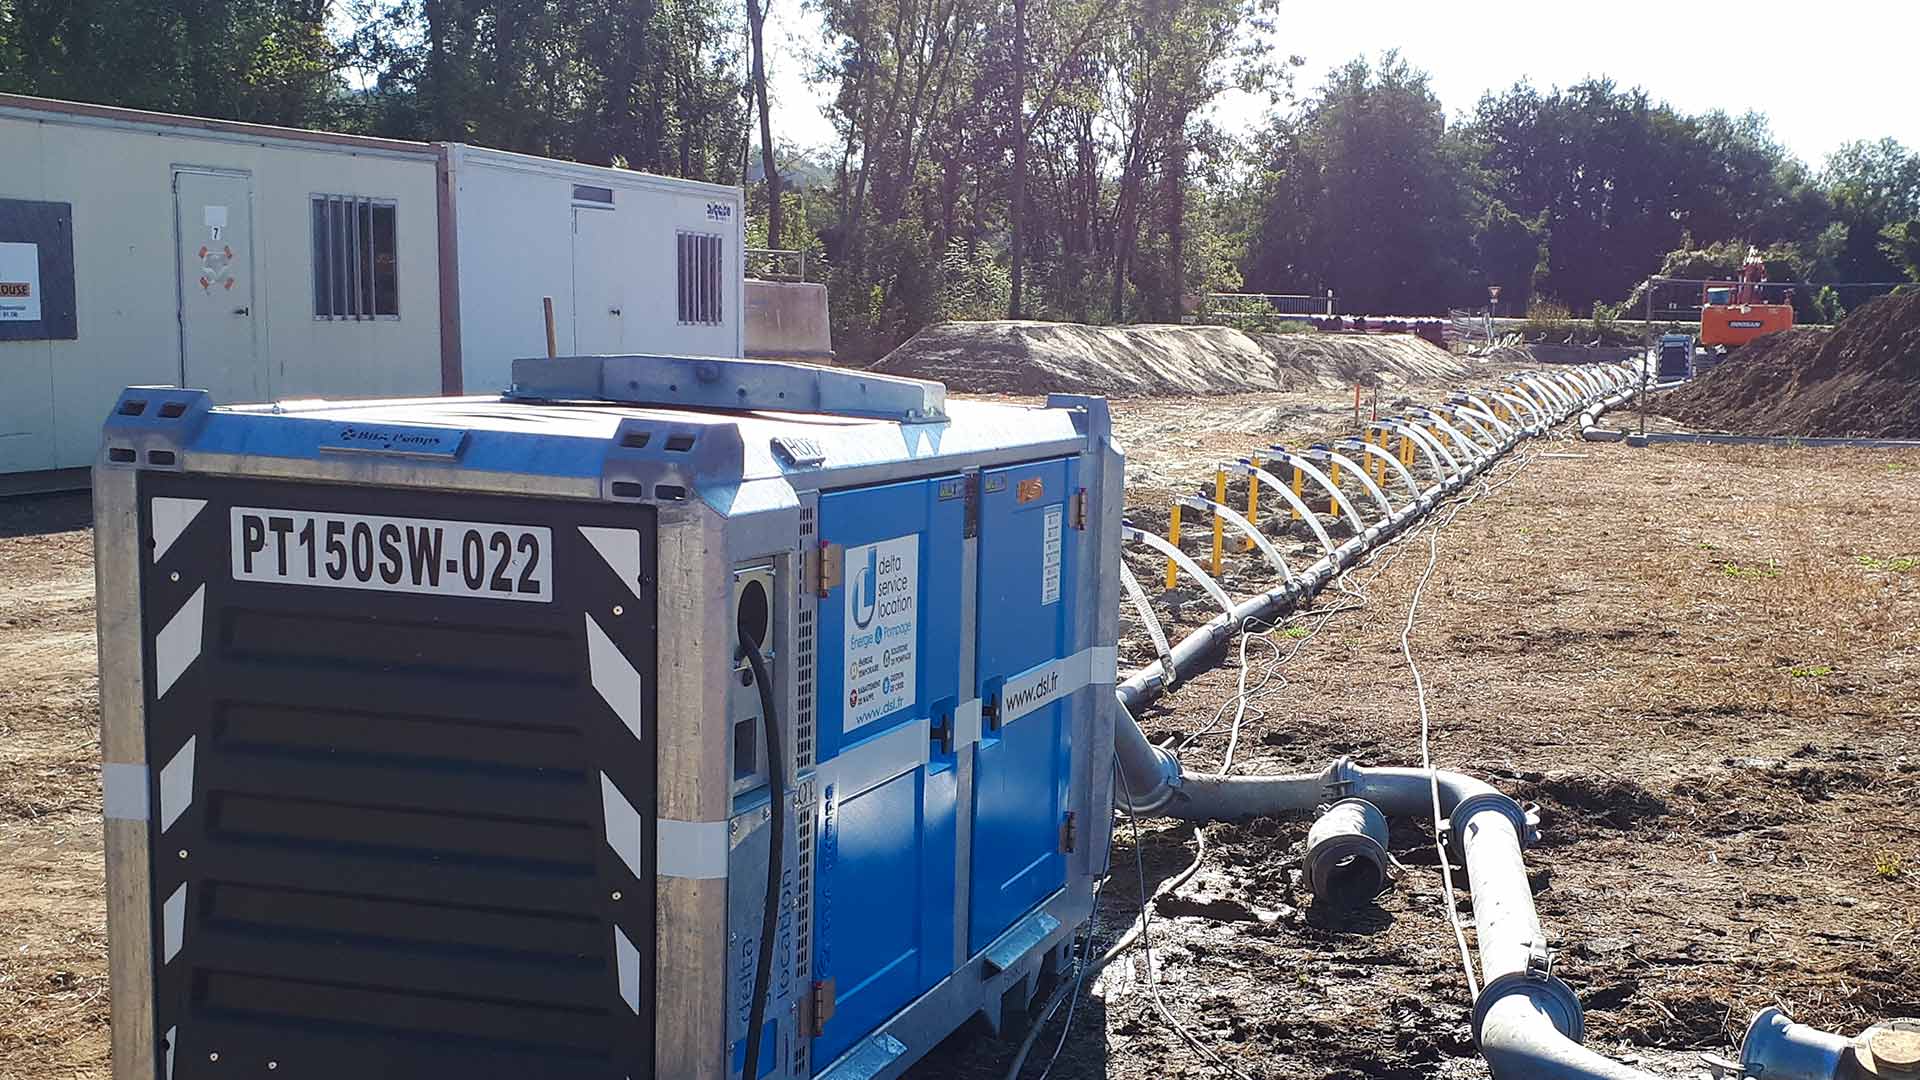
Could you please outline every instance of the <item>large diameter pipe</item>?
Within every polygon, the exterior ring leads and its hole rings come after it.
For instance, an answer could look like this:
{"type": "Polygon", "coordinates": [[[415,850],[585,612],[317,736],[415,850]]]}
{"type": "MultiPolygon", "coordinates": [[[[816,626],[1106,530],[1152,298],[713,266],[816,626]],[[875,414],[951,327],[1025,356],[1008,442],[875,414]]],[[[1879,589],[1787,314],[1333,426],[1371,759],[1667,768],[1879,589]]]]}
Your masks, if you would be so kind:
{"type": "Polygon", "coordinates": [[[1754,1016],[1742,1045],[1742,1067],[1748,1075],[1769,1080],[1831,1080],[1847,1074],[1842,1072],[1853,1055],[1853,1040],[1794,1022],[1777,1008],[1766,1008],[1754,1016]]]}
{"type": "Polygon", "coordinates": [[[1540,989],[1509,993],[1492,1002],[1480,1021],[1478,1035],[1480,1047],[1496,1080],[1659,1080],[1654,1075],[1583,1048],[1577,1040],[1561,1031],[1557,999],[1551,991],[1540,989]]]}

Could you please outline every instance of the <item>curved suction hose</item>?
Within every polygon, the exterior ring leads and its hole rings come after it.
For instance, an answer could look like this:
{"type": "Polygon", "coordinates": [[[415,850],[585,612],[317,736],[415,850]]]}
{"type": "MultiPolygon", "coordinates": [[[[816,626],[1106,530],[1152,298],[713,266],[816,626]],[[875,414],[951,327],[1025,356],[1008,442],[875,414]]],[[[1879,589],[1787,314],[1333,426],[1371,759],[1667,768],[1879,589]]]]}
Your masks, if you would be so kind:
{"type": "Polygon", "coordinates": [[[1291,490],[1290,486],[1266,469],[1242,461],[1225,467],[1228,471],[1240,475],[1256,477],[1267,484],[1270,491],[1278,494],[1307,525],[1327,556],[1331,558],[1336,550],[1336,546],[1313,510],[1291,490]]]}
{"type": "Polygon", "coordinates": [[[1359,463],[1339,453],[1334,448],[1325,448],[1323,451],[1332,463],[1345,470],[1356,479],[1381,510],[1381,520],[1385,520],[1393,515],[1393,507],[1382,489],[1372,479],[1359,463]]]}
{"type": "MultiPolygon", "coordinates": [[[[1312,597],[1348,564],[1428,511],[1437,501],[1466,485],[1521,438],[1517,431],[1444,477],[1433,488],[1281,585],[1235,605],[1173,647],[1166,656],[1131,675],[1116,688],[1115,747],[1123,785],[1136,812],[1200,820],[1229,819],[1288,812],[1308,812],[1324,803],[1362,799],[1389,816],[1429,817],[1437,794],[1449,841],[1468,871],[1483,983],[1474,1003],[1474,1030],[1496,1080],[1653,1080],[1652,1075],[1581,1048],[1585,1025],[1579,999],[1551,971],[1551,957],[1532,900],[1521,848],[1536,836],[1536,822],[1518,803],[1480,780],[1450,771],[1362,768],[1342,758],[1317,775],[1229,776],[1185,773],[1175,754],[1150,744],[1130,713],[1160,694],[1179,673],[1197,671],[1218,658],[1232,632],[1254,618],[1270,621],[1312,597]]],[[[1584,394],[1564,404],[1585,405],[1591,398],[1584,394]]],[[[1413,428],[1396,424],[1387,429],[1409,434],[1413,428]]]]}
{"type": "Polygon", "coordinates": [[[1183,506],[1209,514],[1216,514],[1224,521],[1246,537],[1280,575],[1285,583],[1292,581],[1295,575],[1279,552],[1260,530],[1247,519],[1232,508],[1197,496],[1182,496],[1177,501],[1183,506]]]}
{"type": "Polygon", "coordinates": [[[1349,499],[1345,498],[1327,474],[1318,469],[1313,461],[1282,446],[1274,446],[1269,448],[1275,459],[1285,462],[1312,480],[1326,492],[1332,502],[1338,506],[1341,516],[1345,517],[1355,535],[1364,533],[1367,527],[1349,499]]]}
{"type": "Polygon", "coordinates": [[[1349,438],[1340,440],[1336,445],[1342,448],[1379,459],[1389,468],[1396,472],[1408,489],[1412,500],[1417,501],[1421,496],[1421,490],[1417,480],[1409,469],[1393,454],[1381,447],[1365,441],[1349,438]]]}
{"type": "Polygon", "coordinates": [[[1450,452],[1427,432],[1418,426],[1389,417],[1372,422],[1369,427],[1390,432],[1412,440],[1437,477],[1443,481],[1461,472],[1461,464],[1450,452]]]}

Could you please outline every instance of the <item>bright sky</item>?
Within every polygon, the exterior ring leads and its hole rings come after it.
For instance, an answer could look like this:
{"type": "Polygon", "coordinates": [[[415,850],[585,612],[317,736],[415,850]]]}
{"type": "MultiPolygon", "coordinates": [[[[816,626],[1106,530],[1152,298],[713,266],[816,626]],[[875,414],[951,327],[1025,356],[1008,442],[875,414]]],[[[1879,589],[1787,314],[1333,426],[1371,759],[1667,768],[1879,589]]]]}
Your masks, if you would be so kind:
{"type": "MultiPolygon", "coordinates": [[[[1276,55],[1300,54],[1307,63],[1296,75],[1296,92],[1311,93],[1330,69],[1356,56],[1396,47],[1411,63],[1431,74],[1435,91],[1451,116],[1473,109],[1483,91],[1503,89],[1526,77],[1539,87],[1568,86],[1590,75],[1607,75],[1624,87],[1640,86],[1685,112],[1758,110],[1768,115],[1777,139],[1814,166],[1844,141],[1890,136],[1920,150],[1920,101],[1912,45],[1920,25],[1920,4],[1910,0],[1836,0],[1815,4],[1777,0],[1627,0],[1579,5],[1551,0],[1337,0],[1280,0],[1274,43],[1276,55]]],[[[807,146],[831,143],[835,135],[819,109],[824,93],[806,83],[807,54],[819,45],[819,25],[798,0],[775,0],[769,27],[769,66],[777,140],[807,146]]],[[[1245,130],[1258,122],[1266,103],[1239,95],[1222,103],[1217,120],[1229,130],[1245,130]]]]}

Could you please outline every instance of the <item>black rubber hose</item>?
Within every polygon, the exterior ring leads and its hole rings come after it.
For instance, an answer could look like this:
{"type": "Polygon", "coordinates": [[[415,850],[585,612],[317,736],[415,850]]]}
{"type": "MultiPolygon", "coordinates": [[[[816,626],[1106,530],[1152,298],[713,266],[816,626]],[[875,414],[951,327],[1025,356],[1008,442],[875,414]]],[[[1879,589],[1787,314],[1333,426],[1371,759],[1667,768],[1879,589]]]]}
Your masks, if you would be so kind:
{"type": "Polygon", "coordinates": [[[761,704],[771,801],[769,826],[770,830],[767,884],[761,936],[746,1043],[746,1054],[741,1073],[743,1080],[757,1080],[762,1035],[770,991],[771,973],[784,867],[784,842],[786,831],[784,759],[772,687],[765,659],[757,648],[743,642],[740,650],[750,664],[761,704]]]}

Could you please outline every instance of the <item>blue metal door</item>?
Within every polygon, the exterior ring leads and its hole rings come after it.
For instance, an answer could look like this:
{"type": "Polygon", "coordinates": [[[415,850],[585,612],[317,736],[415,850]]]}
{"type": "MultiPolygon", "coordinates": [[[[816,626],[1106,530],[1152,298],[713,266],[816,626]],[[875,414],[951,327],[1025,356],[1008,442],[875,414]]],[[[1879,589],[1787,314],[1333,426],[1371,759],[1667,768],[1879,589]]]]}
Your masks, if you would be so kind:
{"type": "Polygon", "coordinates": [[[834,1011],[814,1043],[814,1066],[822,1068],[953,969],[957,787],[951,741],[936,734],[950,731],[959,696],[958,670],[965,499],[960,477],[946,476],[824,494],[819,509],[822,556],[840,579],[818,600],[817,675],[818,776],[823,795],[816,863],[814,979],[833,983],[834,1011]]]}
{"type": "Polygon", "coordinates": [[[1064,884],[1066,864],[1061,841],[1068,781],[1069,726],[1066,699],[1085,682],[1086,657],[1070,656],[1073,572],[1069,512],[1076,476],[1076,460],[1062,459],[982,472],[979,499],[976,693],[982,703],[983,721],[973,780],[969,953],[977,953],[1064,884]]]}

